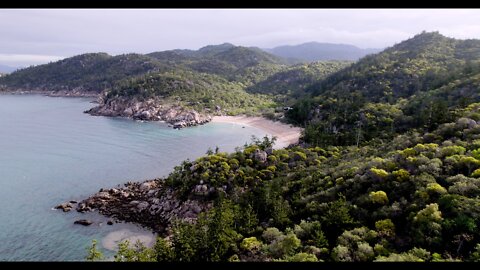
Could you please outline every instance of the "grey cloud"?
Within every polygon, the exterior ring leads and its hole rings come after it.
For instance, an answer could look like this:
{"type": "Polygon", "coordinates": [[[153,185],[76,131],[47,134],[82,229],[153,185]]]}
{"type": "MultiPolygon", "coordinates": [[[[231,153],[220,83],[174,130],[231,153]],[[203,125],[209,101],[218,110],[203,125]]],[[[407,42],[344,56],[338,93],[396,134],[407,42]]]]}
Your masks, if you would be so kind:
{"type": "Polygon", "coordinates": [[[480,10],[441,9],[435,10],[419,9],[415,10],[353,9],[344,10],[326,9],[269,9],[211,10],[207,9],[193,10],[158,9],[80,10],[11,10],[0,10],[0,35],[2,39],[0,46],[0,54],[47,55],[66,57],[88,52],[106,52],[114,55],[129,52],[145,53],[176,48],[197,49],[205,45],[229,42],[237,45],[267,47],[313,41],[336,43],[347,43],[363,48],[380,48],[390,46],[424,30],[431,31],[438,30],[445,35],[460,38],[480,38],[480,10]]]}

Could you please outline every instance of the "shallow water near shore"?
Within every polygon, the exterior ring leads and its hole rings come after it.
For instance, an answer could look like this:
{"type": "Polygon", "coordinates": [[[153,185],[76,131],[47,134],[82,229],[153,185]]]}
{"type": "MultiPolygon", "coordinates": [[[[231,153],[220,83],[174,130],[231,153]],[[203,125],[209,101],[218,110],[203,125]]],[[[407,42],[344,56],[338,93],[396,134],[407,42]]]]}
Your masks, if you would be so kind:
{"type": "Polygon", "coordinates": [[[224,123],[212,123],[197,127],[175,130],[160,122],[142,122],[119,118],[94,117],[82,112],[93,106],[91,99],[50,97],[35,95],[0,95],[0,261],[71,261],[84,260],[92,239],[97,239],[103,252],[108,256],[113,256],[112,243],[125,238],[151,240],[153,235],[148,231],[134,224],[122,223],[106,224],[108,219],[94,212],[83,214],[73,211],[66,213],[52,209],[56,205],[71,200],[81,200],[103,188],[111,188],[129,181],[140,181],[168,175],[174,167],[187,158],[194,159],[204,154],[210,148],[220,147],[220,151],[231,151],[249,141],[252,136],[263,137],[265,132],[256,128],[224,123]],[[74,220],[83,218],[91,219],[95,223],[90,226],[73,225],[74,220]]]}

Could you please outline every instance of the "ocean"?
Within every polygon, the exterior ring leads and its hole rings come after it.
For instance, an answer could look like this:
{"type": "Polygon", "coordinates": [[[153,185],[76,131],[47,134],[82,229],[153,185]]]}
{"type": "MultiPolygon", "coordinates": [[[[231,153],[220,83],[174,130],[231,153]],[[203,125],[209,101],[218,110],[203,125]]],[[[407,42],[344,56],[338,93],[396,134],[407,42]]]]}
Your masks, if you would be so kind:
{"type": "Polygon", "coordinates": [[[147,230],[131,223],[116,223],[110,226],[105,223],[108,219],[94,212],[83,214],[73,211],[66,213],[53,209],[56,205],[71,200],[81,201],[102,188],[111,188],[129,181],[139,181],[166,176],[185,159],[193,160],[205,154],[209,148],[213,150],[218,146],[221,151],[230,152],[250,141],[252,135],[262,137],[266,135],[262,130],[252,127],[226,123],[211,123],[200,126],[176,130],[161,122],[144,122],[121,118],[91,116],[82,112],[94,106],[92,99],[78,98],[48,97],[39,95],[12,95],[2,94],[0,98],[0,261],[83,261],[93,238],[99,241],[101,250],[109,257],[115,253],[102,246],[102,239],[115,233],[152,234],[147,230]],[[95,222],[90,226],[73,225],[74,221],[82,218],[90,219],[95,222]]]}

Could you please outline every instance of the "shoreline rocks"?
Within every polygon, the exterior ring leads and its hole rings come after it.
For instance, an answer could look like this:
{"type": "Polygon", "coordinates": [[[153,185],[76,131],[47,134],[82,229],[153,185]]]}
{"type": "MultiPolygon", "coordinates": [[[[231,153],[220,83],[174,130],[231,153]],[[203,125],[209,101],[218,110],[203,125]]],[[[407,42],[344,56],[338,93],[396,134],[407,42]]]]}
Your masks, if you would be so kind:
{"type": "Polygon", "coordinates": [[[212,120],[211,114],[202,114],[193,109],[191,109],[178,105],[170,104],[159,98],[153,98],[141,101],[135,98],[116,98],[106,99],[104,94],[94,91],[90,91],[80,87],[72,89],[65,87],[58,87],[54,90],[46,90],[47,88],[37,87],[39,88],[8,88],[0,85],[0,93],[13,94],[37,94],[54,97],[93,97],[97,99],[94,103],[98,105],[83,112],[95,116],[124,117],[144,121],[164,121],[176,129],[206,124],[212,120]]]}
{"type": "Polygon", "coordinates": [[[169,124],[178,129],[191,126],[201,125],[210,122],[212,119],[211,115],[204,115],[194,110],[183,107],[179,105],[165,104],[161,99],[151,99],[140,101],[134,99],[120,98],[106,99],[103,97],[99,97],[99,105],[84,112],[96,116],[125,117],[137,120],[148,121],[164,121],[169,124]]]}
{"type": "Polygon", "coordinates": [[[193,222],[197,219],[198,214],[212,207],[212,202],[206,199],[202,196],[198,197],[192,192],[190,198],[183,200],[178,197],[175,191],[164,186],[162,180],[158,179],[137,183],[128,182],[121,188],[102,189],[90,197],[78,203],[76,210],[81,213],[91,211],[98,210],[100,214],[111,218],[107,224],[112,223],[117,220],[136,223],[148,228],[152,230],[156,233],[165,233],[169,231],[171,223],[175,220],[180,220],[189,222],[193,222]]]}
{"type": "Polygon", "coordinates": [[[26,94],[36,94],[48,96],[53,97],[83,97],[98,98],[100,94],[95,91],[89,91],[81,87],[72,89],[67,89],[66,87],[62,89],[52,90],[45,90],[49,88],[14,88],[0,87],[0,93],[21,95],[26,94]]]}
{"type": "Polygon", "coordinates": [[[61,209],[64,211],[62,212],[67,212],[71,211],[71,210],[73,207],[74,206],[70,203],[63,203],[61,204],[56,206],[55,209],[61,209]]]}

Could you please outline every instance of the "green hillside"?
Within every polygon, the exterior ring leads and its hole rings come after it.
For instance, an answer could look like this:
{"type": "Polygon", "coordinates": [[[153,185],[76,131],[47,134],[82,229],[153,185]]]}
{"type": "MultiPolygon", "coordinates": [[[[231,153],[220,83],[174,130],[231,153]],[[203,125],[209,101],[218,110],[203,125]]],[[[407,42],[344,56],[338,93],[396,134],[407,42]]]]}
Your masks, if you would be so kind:
{"type": "Polygon", "coordinates": [[[5,85],[11,88],[38,89],[53,91],[64,90],[70,90],[76,88],[81,88],[87,91],[100,92],[107,88],[111,87],[117,81],[129,76],[133,76],[150,72],[157,72],[167,70],[168,66],[159,62],[152,58],[143,55],[135,54],[130,54],[115,56],[111,56],[104,53],[90,53],[68,58],[53,63],[26,68],[12,73],[4,77],[0,80],[0,84],[5,85]]]}
{"type": "Polygon", "coordinates": [[[392,261],[438,262],[443,261],[480,261],[480,199],[480,124],[480,102],[459,111],[453,122],[443,124],[431,132],[425,133],[410,132],[396,137],[390,142],[360,147],[319,147],[309,148],[297,147],[271,151],[270,146],[272,141],[266,138],[233,153],[211,153],[194,161],[185,161],[163,182],[174,189],[183,200],[209,200],[214,203],[213,208],[200,216],[196,223],[176,223],[168,238],[160,238],[153,249],[123,247],[116,256],[117,260],[174,261],[306,261],[347,262],[392,261]],[[198,185],[205,185],[216,192],[202,199],[195,196],[194,188],[198,185]]]}
{"type": "Polygon", "coordinates": [[[106,92],[106,101],[118,98],[135,98],[139,100],[146,100],[150,98],[160,97],[167,103],[178,103],[185,107],[190,107],[202,112],[214,112],[219,107],[226,113],[232,115],[240,114],[255,115],[274,110],[275,104],[270,96],[258,94],[250,94],[244,91],[243,84],[236,82],[231,82],[217,75],[196,72],[191,70],[177,70],[169,72],[140,76],[120,81],[110,91],[106,92]]]}
{"type": "MultiPolygon", "coordinates": [[[[161,232],[154,248],[121,246],[115,259],[121,261],[301,261],[350,262],[387,261],[480,261],[480,112],[480,41],[447,38],[437,33],[421,33],[382,52],[362,58],[357,62],[321,62],[289,66],[281,59],[257,49],[224,44],[205,47],[199,50],[176,50],[140,55],[134,54],[115,56],[104,54],[87,54],[40,66],[17,71],[0,79],[0,85],[12,88],[72,89],[79,87],[99,93],[107,112],[117,115],[129,110],[133,114],[148,112],[149,102],[158,100],[203,112],[258,115],[271,113],[276,106],[293,105],[287,114],[289,121],[305,127],[303,142],[285,149],[272,150],[273,139],[257,139],[232,153],[212,152],[195,160],[185,160],[165,179],[156,179],[155,187],[167,188],[172,199],[210,205],[207,212],[197,209],[191,213],[200,213],[195,222],[170,221],[155,227],[170,228],[161,232]],[[142,108],[135,112],[124,106],[130,102],[142,108]]],[[[150,192],[148,185],[138,185],[140,197],[164,200],[163,193],[150,192]]],[[[119,211],[130,217],[138,208],[130,206],[119,211]]],[[[147,226],[159,218],[144,211],[147,226]]],[[[126,202],[136,196],[132,190],[126,202]]],[[[116,189],[116,195],[128,194],[116,189]]]]}
{"type": "Polygon", "coordinates": [[[150,98],[163,98],[165,102],[178,102],[183,106],[194,108],[201,112],[208,112],[220,107],[224,113],[231,114],[245,113],[251,115],[257,115],[268,112],[272,113],[275,104],[271,95],[254,94],[246,92],[245,88],[265,79],[278,71],[282,71],[287,68],[283,61],[277,57],[255,48],[238,47],[231,44],[223,44],[207,46],[196,51],[186,50],[175,50],[151,53],[146,55],[132,54],[113,56],[103,53],[96,53],[80,55],[49,64],[27,68],[13,73],[0,79],[0,86],[9,90],[19,89],[24,90],[63,91],[92,92],[101,94],[106,105],[111,99],[122,98],[129,98],[141,101],[150,98]]]}
{"type": "Polygon", "coordinates": [[[479,101],[477,92],[480,69],[480,40],[457,40],[445,37],[437,33],[422,33],[406,41],[400,43],[378,54],[365,57],[355,64],[328,77],[305,90],[309,94],[308,98],[299,101],[288,115],[292,122],[308,126],[305,136],[307,142],[319,145],[354,145],[374,139],[391,139],[394,134],[400,133],[412,128],[420,128],[424,130],[432,130],[440,124],[452,119],[455,108],[479,101]]]}
{"type": "Polygon", "coordinates": [[[278,72],[259,82],[247,88],[247,92],[279,95],[283,97],[290,97],[294,100],[306,94],[304,90],[316,83],[317,83],[329,75],[349,66],[353,62],[343,61],[328,61],[323,62],[315,62],[307,64],[300,64],[292,66],[282,71],[278,72]]]}

